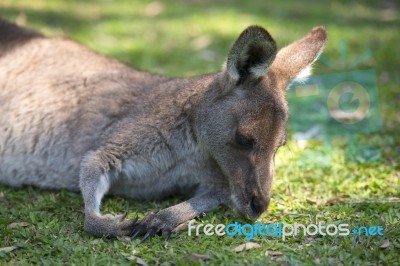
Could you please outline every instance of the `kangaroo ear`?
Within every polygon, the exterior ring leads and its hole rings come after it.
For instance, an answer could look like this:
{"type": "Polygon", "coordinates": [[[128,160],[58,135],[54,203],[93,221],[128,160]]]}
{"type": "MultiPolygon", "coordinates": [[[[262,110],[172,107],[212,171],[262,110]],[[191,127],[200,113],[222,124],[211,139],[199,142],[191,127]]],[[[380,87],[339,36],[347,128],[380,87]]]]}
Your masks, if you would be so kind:
{"type": "Polygon", "coordinates": [[[320,26],[314,28],[303,38],[283,48],[279,51],[273,64],[271,67],[276,72],[283,78],[287,80],[300,79],[308,77],[312,73],[311,68],[313,61],[314,63],[322,51],[327,41],[327,32],[324,27],[320,26]]]}
{"type": "Polygon", "coordinates": [[[267,31],[261,27],[257,26],[251,26],[244,30],[234,44],[230,51],[226,62],[223,68],[223,72],[228,79],[229,84],[238,84],[249,81],[255,81],[264,76],[275,57],[277,52],[276,44],[275,42],[267,31]]]}

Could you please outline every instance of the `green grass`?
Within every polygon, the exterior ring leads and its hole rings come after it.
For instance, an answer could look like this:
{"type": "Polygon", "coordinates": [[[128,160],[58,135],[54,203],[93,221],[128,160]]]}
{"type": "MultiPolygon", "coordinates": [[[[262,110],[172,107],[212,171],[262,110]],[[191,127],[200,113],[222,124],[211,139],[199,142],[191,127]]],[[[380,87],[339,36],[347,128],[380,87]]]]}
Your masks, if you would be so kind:
{"type": "MultiPolygon", "coordinates": [[[[264,223],[315,223],[322,221],[329,223],[349,223],[351,227],[377,225],[384,227],[384,236],[339,236],[297,237],[284,240],[272,237],[252,239],[262,247],[238,253],[233,252],[234,247],[246,242],[243,237],[190,236],[184,231],[174,234],[168,243],[158,236],[142,244],[138,241],[101,239],[94,238],[83,232],[83,203],[80,194],[63,191],[45,191],[33,188],[13,189],[0,186],[0,248],[14,246],[18,248],[10,252],[0,252],[0,264],[13,265],[40,264],[44,265],[65,264],[131,264],[127,257],[135,255],[149,264],[176,265],[196,264],[235,265],[249,264],[258,265],[274,264],[299,265],[400,265],[400,183],[400,117],[398,111],[400,100],[400,55],[398,51],[400,22],[399,6],[394,10],[395,1],[370,1],[366,2],[346,1],[281,1],[274,3],[267,1],[166,1],[160,7],[147,1],[85,1],[3,0],[0,4],[0,16],[37,29],[49,35],[68,36],[100,52],[129,63],[141,69],[171,76],[186,76],[219,70],[231,44],[244,28],[251,24],[260,24],[267,28],[276,39],[280,47],[300,37],[315,25],[324,24],[329,32],[329,41],[324,55],[335,63],[340,63],[339,41],[344,39],[348,41],[347,62],[351,63],[367,49],[372,49],[373,57],[360,64],[357,69],[374,68],[377,73],[383,129],[379,132],[358,135],[356,140],[376,146],[381,152],[380,163],[348,163],[345,159],[346,142],[339,138],[333,140],[332,167],[304,169],[298,167],[297,160],[303,149],[291,137],[285,147],[279,150],[271,206],[260,220],[264,223]],[[211,259],[204,261],[193,261],[187,255],[192,253],[207,254],[211,259]],[[23,221],[30,223],[25,227],[7,228],[10,223],[23,221]],[[266,251],[280,251],[276,256],[265,256],[266,251]],[[379,246],[387,239],[391,243],[386,249],[379,246]]],[[[141,216],[177,203],[178,198],[159,202],[137,202],[115,197],[107,197],[103,204],[103,212],[118,213],[128,210],[141,216]]],[[[197,219],[198,223],[227,224],[241,219],[229,210],[220,208],[197,219]]],[[[348,69],[332,69],[318,62],[315,68],[317,73],[336,73],[348,69]]],[[[310,142],[306,149],[317,147],[318,143],[310,142]]]]}

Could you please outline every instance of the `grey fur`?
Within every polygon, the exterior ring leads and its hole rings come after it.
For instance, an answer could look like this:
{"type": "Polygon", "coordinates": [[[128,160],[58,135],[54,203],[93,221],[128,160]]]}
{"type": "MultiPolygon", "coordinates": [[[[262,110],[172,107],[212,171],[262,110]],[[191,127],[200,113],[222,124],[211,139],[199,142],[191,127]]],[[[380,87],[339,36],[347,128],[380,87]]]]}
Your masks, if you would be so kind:
{"type": "Polygon", "coordinates": [[[141,72],[114,60],[97,54],[70,40],[58,38],[47,38],[37,33],[0,20],[0,151],[0,183],[16,187],[30,185],[52,189],[64,188],[82,192],[85,205],[85,231],[97,236],[142,235],[146,238],[160,231],[169,236],[171,230],[179,224],[221,204],[232,205],[241,214],[256,219],[267,207],[270,197],[275,152],[284,141],[287,110],[285,95],[286,84],[293,73],[299,73],[314,60],[326,41],[326,31],[322,28],[316,28],[300,41],[304,65],[300,64],[299,55],[290,53],[296,50],[296,42],[277,53],[275,42],[265,30],[257,26],[249,27],[242,33],[229,54],[227,63],[221,72],[197,77],[171,79],[148,73],[141,72]],[[135,219],[127,220],[125,215],[114,216],[100,213],[101,198],[107,193],[142,200],[160,199],[171,194],[184,193],[193,196],[189,200],[151,215],[139,222],[135,219]],[[274,62],[282,59],[287,65],[293,57],[294,67],[287,70],[274,62]],[[308,42],[313,45],[304,46],[308,42]]]}

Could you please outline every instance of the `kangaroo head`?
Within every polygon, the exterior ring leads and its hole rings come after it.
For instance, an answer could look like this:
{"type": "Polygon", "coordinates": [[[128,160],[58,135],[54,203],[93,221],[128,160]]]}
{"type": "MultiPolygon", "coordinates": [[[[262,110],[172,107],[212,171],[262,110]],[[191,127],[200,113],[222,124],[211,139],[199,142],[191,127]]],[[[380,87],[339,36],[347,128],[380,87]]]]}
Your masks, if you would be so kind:
{"type": "Polygon", "coordinates": [[[287,85],[291,80],[310,74],[310,67],[322,50],[327,39],[327,33],[323,27],[317,27],[301,39],[278,51],[275,42],[266,30],[258,26],[249,26],[239,37],[233,45],[221,72],[217,76],[208,95],[202,103],[197,115],[200,141],[228,181],[230,187],[231,203],[240,214],[255,219],[265,211],[269,203],[274,172],[274,157],[277,149],[285,143],[286,131],[285,127],[288,116],[288,106],[285,98],[287,85]]]}

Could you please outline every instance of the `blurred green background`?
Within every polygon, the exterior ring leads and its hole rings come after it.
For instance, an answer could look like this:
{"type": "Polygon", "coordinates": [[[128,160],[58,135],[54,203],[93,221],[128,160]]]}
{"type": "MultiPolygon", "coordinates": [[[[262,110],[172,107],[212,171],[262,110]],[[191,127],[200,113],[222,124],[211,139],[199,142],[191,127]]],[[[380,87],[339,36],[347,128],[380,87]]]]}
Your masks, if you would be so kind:
{"type": "MultiPolygon", "coordinates": [[[[168,243],[157,237],[143,244],[125,239],[114,240],[94,238],[83,233],[83,205],[80,195],[64,191],[44,191],[29,187],[19,190],[0,186],[0,248],[11,247],[16,249],[0,249],[0,264],[17,265],[40,264],[44,265],[63,264],[134,264],[137,256],[149,264],[176,265],[218,264],[225,265],[245,264],[262,265],[268,264],[287,265],[399,265],[400,233],[399,189],[400,167],[400,118],[398,108],[400,101],[400,55],[398,51],[400,40],[400,2],[391,0],[379,1],[226,1],[194,0],[158,1],[102,0],[98,1],[52,0],[1,0],[0,5],[0,16],[21,25],[36,29],[50,36],[64,36],[75,40],[97,51],[128,63],[140,69],[170,76],[186,76],[219,71],[230,46],[244,28],[252,24],[259,24],[266,28],[281,47],[301,37],[316,25],[325,25],[329,33],[329,41],[323,55],[336,67],[317,62],[314,68],[316,74],[329,74],[352,70],[376,69],[380,108],[383,126],[380,132],[356,135],[357,141],[372,144],[381,151],[381,162],[360,164],[345,162],[346,143],[341,139],[333,139],[332,167],[307,169],[299,168],[296,160],[303,151],[318,147],[319,141],[300,143],[289,138],[287,145],[278,152],[274,192],[270,209],[260,220],[264,223],[282,221],[288,223],[315,223],[319,221],[334,223],[348,223],[353,226],[368,225],[382,225],[385,229],[385,237],[357,236],[296,237],[284,241],[274,238],[254,239],[262,247],[239,253],[233,252],[233,248],[245,242],[244,238],[193,236],[189,237],[185,231],[175,234],[168,243]],[[374,54],[353,69],[347,67],[368,49],[374,54]],[[346,65],[342,66],[340,43],[343,39],[347,41],[346,65]],[[192,252],[210,256],[207,260],[194,260],[192,252]],[[25,221],[28,226],[11,228],[10,223],[25,221]]],[[[139,213],[140,218],[151,211],[157,211],[180,201],[176,199],[159,202],[143,203],[112,197],[105,200],[102,212],[118,213],[128,210],[139,213]]],[[[221,208],[198,219],[199,223],[228,223],[241,219],[228,209],[221,208]]]]}

